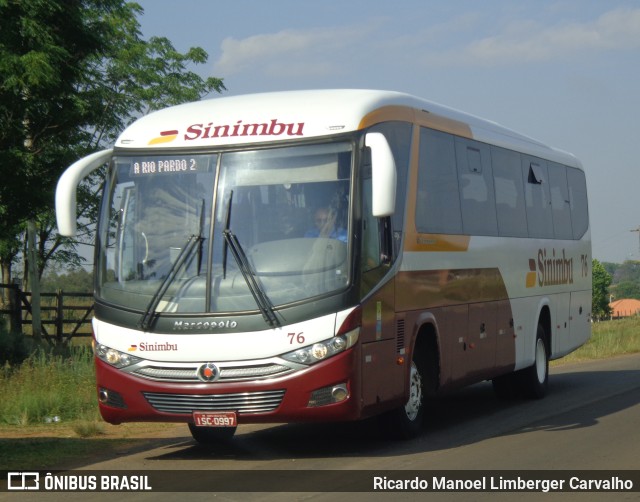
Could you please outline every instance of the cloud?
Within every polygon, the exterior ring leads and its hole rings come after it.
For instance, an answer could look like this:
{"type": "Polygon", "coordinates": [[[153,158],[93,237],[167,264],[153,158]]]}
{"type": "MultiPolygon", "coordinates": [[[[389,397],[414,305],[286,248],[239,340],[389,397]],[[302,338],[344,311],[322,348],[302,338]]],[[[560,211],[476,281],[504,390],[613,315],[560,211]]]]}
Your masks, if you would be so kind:
{"type": "Polygon", "coordinates": [[[249,74],[254,78],[266,77],[270,78],[315,79],[348,75],[355,76],[368,68],[385,67],[408,73],[417,67],[459,67],[473,65],[496,66],[549,61],[607,50],[632,50],[640,48],[640,8],[618,8],[604,13],[594,20],[582,22],[560,21],[554,24],[518,19],[503,22],[487,22],[487,12],[467,12],[433,24],[423,23],[411,29],[412,23],[403,23],[404,31],[398,31],[396,22],[391,18],[377,18],[351,25],[310,29],[287,29],[273,33],[258,34],[244,38],[225,37],[220,46],[220,55],[214,65],[214,74],[229,77],[249,74]],[[487,29],[494,31],[487,35],[487,29]]]}
{"type": "Polygon", "coordinates": [[[225,38],[221,45],[221,55],[214,65],[214,73],[229,76],[250,70],[273,76],[316,76],[327,75],[339,71],[354,49],[375,30],[378,22],[373,21],[363,26],[332,27],[307,30],[284,30],[276,33],[255,35],[243,39],[225,38]]]}
{"type": "Polygon", "coordinates": [[[455,60],[465,62],[476,62],[482,64],[509,64],[519,62],[545,61],[596,50],[631,50],[640,48],[640,9],[627,9],[621,8],[607,12],[594,21],[585,23],[572,23],[548,27],[532,22],[513,22],[500,34],[479,39],[468,44],[460,50],[452,50],[443,60],[455,60]]]}

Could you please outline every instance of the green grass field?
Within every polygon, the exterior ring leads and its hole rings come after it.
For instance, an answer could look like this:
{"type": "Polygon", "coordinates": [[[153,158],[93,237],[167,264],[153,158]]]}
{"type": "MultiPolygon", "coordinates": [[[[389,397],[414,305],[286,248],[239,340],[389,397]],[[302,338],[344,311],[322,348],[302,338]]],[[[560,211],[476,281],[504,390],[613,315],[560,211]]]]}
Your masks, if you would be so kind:
{"type": "Polygon", "coordinates": [[[559,364],[570,362],[605,358],[617,355],[628,354],[640,352],[640,318],[628,318],[624,319],[593,323],[592,326],[592,335],[590,340],[586,344],[564,358],[558,361],[559,364]]]}

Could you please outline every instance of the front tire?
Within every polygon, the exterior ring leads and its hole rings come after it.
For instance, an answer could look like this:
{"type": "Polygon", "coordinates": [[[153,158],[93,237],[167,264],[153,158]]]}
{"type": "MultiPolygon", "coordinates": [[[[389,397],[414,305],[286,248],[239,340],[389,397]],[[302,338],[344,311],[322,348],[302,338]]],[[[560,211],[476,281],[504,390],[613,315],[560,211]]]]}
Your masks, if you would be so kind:
{"type": "Polygon", "coordinates": [[[386,434],[393,439],[410,439],[419,435],[421,431],[424,418],[425,391],[424,380],[426,374],[422,360],[414,354],[410,370],[410,388],[409,397],[405,405],[390,411],[381,416],[381,424],[386,434]]]}

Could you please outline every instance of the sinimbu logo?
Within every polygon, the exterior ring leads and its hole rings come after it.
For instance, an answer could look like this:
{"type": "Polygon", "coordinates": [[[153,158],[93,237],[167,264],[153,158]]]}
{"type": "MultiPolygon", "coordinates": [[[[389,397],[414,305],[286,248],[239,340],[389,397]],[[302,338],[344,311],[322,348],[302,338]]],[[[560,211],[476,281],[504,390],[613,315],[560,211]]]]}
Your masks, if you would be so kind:
{"type": "Polygon", "coordinates": [[[538,287],[559,285],[573,284],[573,258],[566,258],[564,249],[556,255],[556,250],[553,248],[549,254],[546,249],[538,249],[537,259],[529,259],[529,271],[526,276],[526,288],[538,287]]]}
{"type": "MultiPolygon", "coordinates": [[[[304,122],[295,123],[279,122],[278,119],[272,119],[268,122],[260,123],[244,123],[240,119],[234,124],[229,124],[217,125],[212,122],[207,124],[201,123],[190,125],[181,139],[188,141],[217,138],[234,137],[259,136],[303,136],[304,122]]],[[[181,133],[177,130],[167,130],[160,132],[160,135],[150,140],[148,144],[151,145],[171,142],[177,138],[181,133]]]]}
{"type": "Polygon", "coordinates": [[[138,344],[131,344],[127,350],[130,352],[143,351],[178,351],[178,344],[166,343],[148,343],[142,342],[138,344]]]}
{"type": "Polygon", "coordinates": [[[176,139],[179,133],[179,130],[170,130],[166,131],[162,131],[159,136],[149,141],[149,145],[165,143],[170,142],[176,139]]]}

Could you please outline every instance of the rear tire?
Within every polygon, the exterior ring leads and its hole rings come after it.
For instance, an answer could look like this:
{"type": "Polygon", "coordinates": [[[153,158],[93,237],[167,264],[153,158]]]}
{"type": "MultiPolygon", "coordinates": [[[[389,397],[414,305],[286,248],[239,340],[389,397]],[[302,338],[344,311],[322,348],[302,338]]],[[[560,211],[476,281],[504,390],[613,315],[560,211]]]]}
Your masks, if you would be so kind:
{"type": "Polygon", "coordinates": [[[421,431],[424,418],[425,391],[424,380],[426,374],[424,364],[422,360],[418,355],[414,353],[410,371],[410,388],[409,397],[405,405],[390,411],[381,416],[381,425],[384,429],[385,434],[394,439],[410,439],[419,435],[421,431]]]}
{"type": "Polygon", "coordinates": [[[211,445],[224,442],[227,442],[232,439],[236,431],[237,427],[199,427],[189,422],[188,426],[192,436],[197,442],[203,445],[211,445]]]}
{"type": "Polygon", "coordinates": [[[533,365],[528,368],[522,370],[519,374],[521,390],[526,397],[537,399],[543,398],[546,394],[548,389],[549,365],[549,353],[546,332],[542,324],[538,324],[535,348],[535,360],[533,365]]]}

